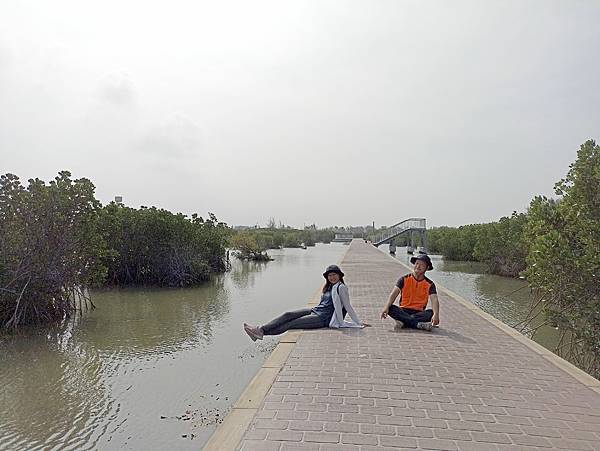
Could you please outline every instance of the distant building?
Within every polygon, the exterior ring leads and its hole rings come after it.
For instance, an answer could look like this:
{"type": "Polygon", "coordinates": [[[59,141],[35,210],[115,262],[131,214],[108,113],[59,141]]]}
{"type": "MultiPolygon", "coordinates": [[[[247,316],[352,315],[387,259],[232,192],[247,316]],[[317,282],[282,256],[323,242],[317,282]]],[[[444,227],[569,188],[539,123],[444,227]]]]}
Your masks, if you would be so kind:
{"type": "Polygon", "coordinates": [[[114,201],[116,202],[114,203],[122,204],[123,202],[123,197],[121,196],[115,196],[114,201]]]}
{"type": "Polygon", "coordinates": [[[336,242],[347,242],[352,241],[353,237],[353,234],[351,233],[336,233],[335,236],[335,238],[331,241],[336,242]]]}

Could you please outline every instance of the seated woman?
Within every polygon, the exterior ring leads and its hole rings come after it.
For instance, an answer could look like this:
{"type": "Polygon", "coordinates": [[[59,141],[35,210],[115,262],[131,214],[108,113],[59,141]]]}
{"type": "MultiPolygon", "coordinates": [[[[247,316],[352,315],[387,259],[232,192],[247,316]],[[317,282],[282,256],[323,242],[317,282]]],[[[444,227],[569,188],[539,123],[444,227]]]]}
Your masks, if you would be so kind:
{"type": "Polygon", "coordinates": [[[265,335],[278,335],[290,329],[312,329],[328,327],[338,328],[343,327],[364,327],[369,325],[360,321],[351,305],[348,290],[343,280],[344,274],[337,265],[329,265],[323,274],[326,282],[322,290],[321,302],[315,307],[286,312],[263,326],[254,326],[244,323],[244,329],[253,341],[260,339],[265,335]],[[352,321],[344,321],[346,310],[349,314],[352,321]]]}

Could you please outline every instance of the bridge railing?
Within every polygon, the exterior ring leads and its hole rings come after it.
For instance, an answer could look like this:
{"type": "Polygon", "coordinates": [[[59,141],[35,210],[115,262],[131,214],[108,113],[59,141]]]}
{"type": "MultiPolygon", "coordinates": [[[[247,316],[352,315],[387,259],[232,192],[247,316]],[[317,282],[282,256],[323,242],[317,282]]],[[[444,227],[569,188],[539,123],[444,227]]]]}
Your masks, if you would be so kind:
{"type": "Polygon", "coordinates": [[[418,229],[425,230],[426,228],[426,218],[411,218],[402,221],[384,230],[376,237],[374,242],[377,246],[384,243],[394,237],[408,230],[412,229],[420,230],[418,229]]]}

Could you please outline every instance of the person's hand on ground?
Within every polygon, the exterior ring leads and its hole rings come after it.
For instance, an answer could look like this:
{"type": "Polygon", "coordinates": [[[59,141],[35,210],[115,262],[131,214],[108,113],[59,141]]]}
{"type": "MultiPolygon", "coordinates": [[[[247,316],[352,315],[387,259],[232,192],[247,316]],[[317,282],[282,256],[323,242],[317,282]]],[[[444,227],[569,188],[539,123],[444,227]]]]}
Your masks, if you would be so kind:
{"type": "Polygon", "coordinates": [[[364,322],[362,323],[362,327],[371,327],[371,324],[364,322]]]}
{"type": "Polygon", "coordinates": [[[431,321],[432,325],[436,327],[438,326],[440,322],[439,320],[439,316],[435,314],[434,314],[431,321]]]}
{"type": "Polygon", "coordinates": [[[381,312],[381,319],[383,319],[387,318],[388,314],[388,310],[390,309],[386,308],[381,312]]]}

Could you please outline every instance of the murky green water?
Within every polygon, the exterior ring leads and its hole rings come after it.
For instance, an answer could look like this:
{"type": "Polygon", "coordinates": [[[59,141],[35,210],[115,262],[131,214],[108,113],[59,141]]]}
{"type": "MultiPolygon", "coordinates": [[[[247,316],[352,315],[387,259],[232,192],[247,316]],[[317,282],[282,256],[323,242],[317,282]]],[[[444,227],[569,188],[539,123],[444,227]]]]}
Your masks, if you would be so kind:
{"type": "Polygon", "coordinates": [[[264,322],[288,309],[304,307],[323,281],[321,272],[327,265],[338,262],[348,246],[333,244],[306,249],[290,249],[270,251],[275,260],[267,263],[242,263],[234,259],[232,270],[200,288],[175,290],[112,290],[92,293],[97,309],[59,328],[23,334],[17,337],[0,338],[0,449],[200,449],[275,346],[278,340],[269,336],[263,342],[252,343],[242,330],[242,322],[264,322]]]}

